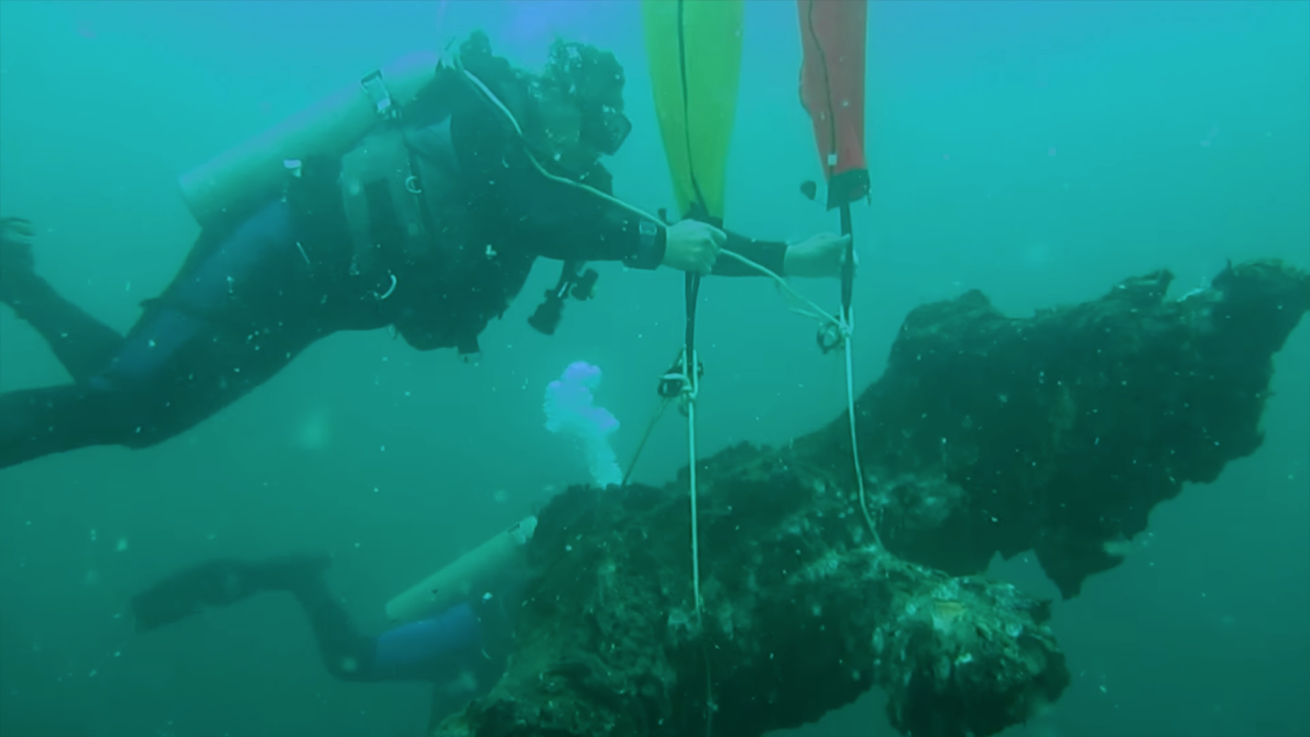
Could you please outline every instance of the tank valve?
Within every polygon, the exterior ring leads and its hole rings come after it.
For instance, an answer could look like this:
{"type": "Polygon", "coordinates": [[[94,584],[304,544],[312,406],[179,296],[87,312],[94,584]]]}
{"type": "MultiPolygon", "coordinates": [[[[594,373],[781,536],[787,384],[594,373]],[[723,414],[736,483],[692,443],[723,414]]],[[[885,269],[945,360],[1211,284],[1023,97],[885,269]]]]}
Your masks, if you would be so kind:
{"type": "Polygon", "coordinates": [[[378,116],[384,119],[388,119],[396,117],[398,113],[391,96],[385,84],[380,70],[375,70],[361,79],[361,86],[373,103],[378,116]]]}

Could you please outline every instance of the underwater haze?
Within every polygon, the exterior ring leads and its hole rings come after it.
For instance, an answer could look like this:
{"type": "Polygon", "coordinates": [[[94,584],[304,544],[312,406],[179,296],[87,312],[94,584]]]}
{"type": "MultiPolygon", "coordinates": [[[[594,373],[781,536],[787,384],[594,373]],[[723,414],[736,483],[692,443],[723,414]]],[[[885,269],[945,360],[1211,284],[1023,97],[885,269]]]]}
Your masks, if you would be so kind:
{"type": "MultiPolygon", "coordinates": [[[[148,635],[135,633],[126,607],[132,594],[185,565],[224,556],[252,558],[296,552],[332,554],[329,582],[364,629],[381,631],[389,598],[531,512],[558,488],[589,480],[585,454],[546,428],[543,393],[572,361],[590,361],[605,372],[596,397],[621,423],[612,440],[621,463],[630,459],[659,400],[655,386],[683,341],[683,275],[601,264],[597,299],[569,305],[556,336],[544,337],[525,323],[559,269],[543,262],[511,309],[482,335],[480,362],[462,363],[453,351],[420,353],[384,332],[338,334],[313,346],[277,377],[199,427],[151,449],[91,448],[0,470],[0,737],[386,737],[423,734],[431,688],[422,684],[355,685],[334,680],[320,664],[312,634],[290,596],[261,596],[148,635]]],[[[1304,2],[870,2],[866,101],[872,197],[853,211],[860,260],[854,357],[857,390],[878,377],[904,315],[915,306],[979,288],[1011,316],[1097,297],[1127,276],[1171,268],[1179,294],[1204,283],[1232,261],[1273,256],[1310,269],[1310,3],[1304,2]]],[[[557,35],[613,49],[626,71],[631,137],[610,163],[617,196],[649,211],[674,204],[648,77],[636,1],[193,2],[0,2],[0,214],[35,223],[37,271],[71,299],[122,331],[170,281],[200,231],[178,194],[177,176],[398,57],[486,30],[496,51],[523,65],[540,66],[557,35]]],[[[1302,324],[1277,356],[1262,448],[1159,508],[1121,566],[1090,580],[1079,597],[1064,602],[1026,554],[994,565],[992,573],[1055,601],[1053,626],[1075,679],[1055,706],[1005,737],[1310,735],[1310,328],[1302,324]]],[[[698,332],[705,375],[696,413],[702,455],[743,440],[778,444],[815,429],[846,409],[844,363],[816,349],[814,323],[794,313],[768,281],[724,279],[702,285],[698,332]]],[[[801,196],[800,183],[821,178],[810,122],[797,99],[801,49],[794,1],[747,2],[739,104],[728,169],[727,226],[756,238],[795,239],[838,227],[835,215],[801,196]]],[[[0,306],[0,392],[67,382],[68,377],[35,331],[0,306]]],[[[686,426],[671,412],[655,430],[633,478],[663,484],[687,463],[686,426]]],[[[789,737],[892,736],[877,692],[789,737]]],[[[798,290],[835,310],[837,281],[797,281],[798,290]]]]}

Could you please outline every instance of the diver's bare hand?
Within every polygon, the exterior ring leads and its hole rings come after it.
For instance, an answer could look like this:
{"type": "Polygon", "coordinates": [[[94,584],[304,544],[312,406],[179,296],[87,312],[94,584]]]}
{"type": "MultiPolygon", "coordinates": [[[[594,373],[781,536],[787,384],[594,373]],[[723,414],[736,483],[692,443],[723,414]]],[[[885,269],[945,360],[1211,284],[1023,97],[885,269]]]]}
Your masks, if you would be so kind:
{"type": "Polygon", "coordinates": [[[663,265],[683,271],[706,275],[710,273],[716,262],[718,256],[727,239],[726,232],[700,221],[687,219],[668,227],[663,265]]]}
{"type": "Polygon", "coordinates": [[[847,247],[850,242],[850,236],[842,236],[832,233],[820,233],[788,247],[784,256],[784,271],[786,276],[817,278],[839,277],[845,262],[847,247]]]}

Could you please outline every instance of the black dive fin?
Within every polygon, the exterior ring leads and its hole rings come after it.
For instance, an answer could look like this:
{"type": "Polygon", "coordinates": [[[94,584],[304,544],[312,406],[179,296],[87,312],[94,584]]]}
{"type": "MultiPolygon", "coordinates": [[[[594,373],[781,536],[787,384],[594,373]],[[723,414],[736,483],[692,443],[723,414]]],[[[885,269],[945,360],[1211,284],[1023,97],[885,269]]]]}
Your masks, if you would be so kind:
{"type": "Polygon", "coordinates": [[[209,608],[219,608],[234,604],[262,591],[290,590],[307,583],[322,573],[330,563],[330,557],[323,555],[295,555],[254,562],[231,560],[215,560],[189,567],[167,578],[133,597],[131,605],[138,630],[145,632],[176,622],[209,608]]]}
{"type": "Polygon", "coordinates": [[[148,631],[175,622],[202,611],[207,607],[221,607],[240,601],[256,591],[252,566],[239,561],[219,560],[204,563],[182,570],[133,597],[131,603],[138,631],[148,631]]]}

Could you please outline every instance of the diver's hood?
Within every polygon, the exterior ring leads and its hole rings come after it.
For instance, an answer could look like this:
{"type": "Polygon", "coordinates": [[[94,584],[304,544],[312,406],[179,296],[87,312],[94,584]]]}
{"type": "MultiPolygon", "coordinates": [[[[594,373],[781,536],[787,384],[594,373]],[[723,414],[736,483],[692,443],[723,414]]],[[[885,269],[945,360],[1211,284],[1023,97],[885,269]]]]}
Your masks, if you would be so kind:
{"type": "Polygon", "coordinates": [[[563,93],[582,113],[581,139],[588,145],[605,155],[614,155],[631,132],[631,123],[624,113],[623,89],[625,82],[625,72],[613,53],[585,44],[556,40],[552,46],[546,72],[542,76],[543,80],[563,93]]]}
{"type": "Polygon", "coordinates": [[[543,74],[536,75],[514,68],[507,60],[492,53],[489,40],[485,33],[477,31],[459,46],[459,53],[450,57],[451,65],[475,85],[489,102],[497,107],[543,164],[554,163],[576,177],[592,168],[601,155],[611,155],[617,151],[631,130],[631,124],[622,112],[623,70],[613,55],[585,45],[557,41],[552,47],[550,60],[543,74]],[[545,128],[542,105],[562,103],[574,106],[582,114],[577,138],[552,136],[545,128]]]}

